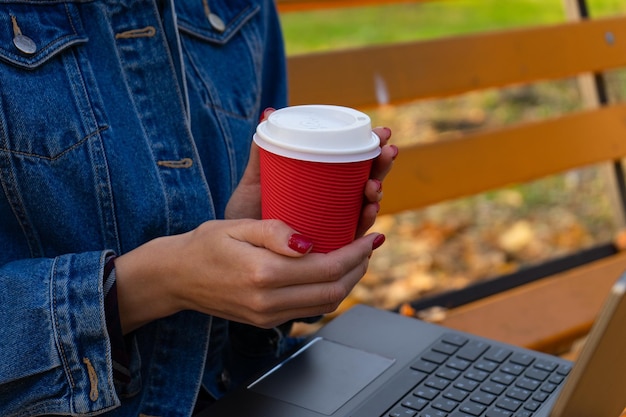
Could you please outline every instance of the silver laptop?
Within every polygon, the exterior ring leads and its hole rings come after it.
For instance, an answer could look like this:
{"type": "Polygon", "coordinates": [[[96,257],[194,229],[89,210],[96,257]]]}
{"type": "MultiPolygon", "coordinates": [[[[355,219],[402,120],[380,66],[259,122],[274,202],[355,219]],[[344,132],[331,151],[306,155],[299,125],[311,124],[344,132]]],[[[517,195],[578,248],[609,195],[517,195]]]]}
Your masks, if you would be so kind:
{"type": "Polygon", "coordinates": [[[557,357],[502,343],[365,306],[356,306],[332,321],[311,337],[302,348],[202,412],[202,417],[458,417],[619,417],[626,404],[626,274],[614,285],[575,364],[557,357]]]}

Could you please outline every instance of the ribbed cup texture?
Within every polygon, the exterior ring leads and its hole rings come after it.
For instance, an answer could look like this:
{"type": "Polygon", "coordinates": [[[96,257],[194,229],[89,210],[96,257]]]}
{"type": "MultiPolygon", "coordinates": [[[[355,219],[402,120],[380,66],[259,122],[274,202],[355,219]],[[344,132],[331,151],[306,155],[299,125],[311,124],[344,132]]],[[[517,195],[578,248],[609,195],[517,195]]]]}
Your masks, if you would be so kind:
{"type": "Polygon", "coordinates": [[[369,177],[372,160],[348,163],[325,163],[296,160],[273,154],[260,148],[262,204],[262,219],[280,219],[297,231],[313,240],[313,252],[326,253],[339,248],[353,241],[364,200],[364,186],[369,177]]]}

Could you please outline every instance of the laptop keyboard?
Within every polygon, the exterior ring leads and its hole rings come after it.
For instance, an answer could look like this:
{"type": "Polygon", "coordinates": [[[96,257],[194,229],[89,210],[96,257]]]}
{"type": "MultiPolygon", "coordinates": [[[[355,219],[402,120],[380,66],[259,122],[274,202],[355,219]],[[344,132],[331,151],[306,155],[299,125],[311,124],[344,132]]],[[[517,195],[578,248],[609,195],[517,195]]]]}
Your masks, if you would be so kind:
{"type": "Polygon", "coordinates": [[[410,391],[381,417],[532,417],[540,407],[560,386],[571,369],[570,365],[542,358],[485,342],[454,334],[446,334],[421,355],[411,366],[411,374],[414,384],[410,391]]]}

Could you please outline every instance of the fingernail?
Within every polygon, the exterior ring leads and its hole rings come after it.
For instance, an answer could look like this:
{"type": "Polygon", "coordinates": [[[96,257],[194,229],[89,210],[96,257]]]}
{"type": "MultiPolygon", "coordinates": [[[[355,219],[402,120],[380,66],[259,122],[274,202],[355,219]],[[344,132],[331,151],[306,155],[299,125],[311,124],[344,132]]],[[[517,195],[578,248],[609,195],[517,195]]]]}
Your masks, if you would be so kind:
{"type": "Polygon", "coordinates": [[[261,122],[265,120],[269,115],[270,113],[275,111],[275,109],[271,107],[267,107],[262,113],[260,117],[259,122],[261,122]]]}
{"type": "Polygon", "coordinates": [[[308,253],[313,247],[313,242],[308,238],[300,234],[292,234],[288,242],[288,246],[293,250],[299,253],[304,254],[308,253]]]}
{"type": "Polygon", "coordinates": [[[399,148],[395,145],[389,145],[394,151],[394,153],[392,157],[392,160],[395,160],[398,155],[399,151],[399,148]]]}
{"type": "Polygon", "coordinates": [[[379,248],[384,243],[386,238],[384,234],[379,234],[374,240],[372,246],[372,250],[375,250],[379,248]]]}
{"type": "Polygon", "coordinates": [[[392,132],[390,128],[386,127],[383,127],[383,128],[386,132],[389,138],[390,137],[391,137],[392,132]]]}

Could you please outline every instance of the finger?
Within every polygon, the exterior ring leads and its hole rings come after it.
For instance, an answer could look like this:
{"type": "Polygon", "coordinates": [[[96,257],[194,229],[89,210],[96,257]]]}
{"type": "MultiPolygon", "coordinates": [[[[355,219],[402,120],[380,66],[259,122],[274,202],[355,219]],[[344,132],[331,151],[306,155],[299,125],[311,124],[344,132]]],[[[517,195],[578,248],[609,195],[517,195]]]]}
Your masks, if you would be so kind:
{"type": "Polygon", "coordinates": [[[240,241],[249,243],[256,247],[268,249],[275,253],[291,257],[300,257],[310,252],[313,247],[313,241],[307,237],[300,234],[283,222],[278,220],[262,220],[258,221],[250,220],[251,221],[240,222],[236,228],[230,232],[231,237],[240,241]]]}
{"type": "Polygon", "coordinates": [[[345,298],[364,275],[367,270],[370,256],[375,247],[381,244],[381,240],[385,241],[384,236],[379,234],[373,234],[358,240],[351,248],[346,247],[327,254],[316,254],[318,259],[338,265],[343,262],[343,265],[326,280],[312,282],[306,281],[282,287],[271,293],[266,295],[266,301],[272,305],[276,310],[293,311],[297,311],[296,316],[305,317],[309,314],[314,315],[327,313],[334,310],[345,298]]]}
{"type": "Polygon", "coordinates": [[[383,185],[381,180],[375,179],[371,179],[367,181],[364,192],[367,203],[373,203],[380,202],[383,197],[383,185]]]}
{"type": "Polygon", "coordinates": [[[382,181],[392,168],[393,162],[396,158],[399,152],[398,148],[394,145],[387,145],[382,147],[380,155],[374,159],[371,171],[370,178],[378,179],[382,181]]]}
{"type": "Polygon", "coordinates": [[[372,129],[375,134],[380,138],[380,144],[381,148],[385,146],[388,142],[391,137],[392,133],[392,132],[389,128],[385,127],[376,127],[372,129]]]}
{"type": "Polygon", "coordinates": [[[364,235],[374,224],[376,220],[378,213],[380,209],[380,204],[378,202],[367,204],[363,207],[357,228],[355,236],[358,238],[364,235]]]}
{"type": "Polygon", "coordinates": [[[253,141],[250,147],[250,151],[248,163],[245,171],[241,181],[243,183],[256,185],[260,184],[260,160],[259,149],[258,145],[253,141]]]}
{"type": "Polygon", "coordinates": [[[381,235],[375,233],[359,239],[337,250],[327,253],[310,253],[303,257],[301,255],[297,260],[294,256],[275,259],[263,269],[264,277],[257,277],[259,281],[265,282],[266,287],[270,287],[275,289],[293,286],[308,285],[325,282],[334,282],[338,280],[366,259],[370,257],[374,248],[377,247],[381,235]]]}
{"type": "Polygon", "coordinates": [[[263,121],[267,120],[267,119],[271,113],[275,111],[275,109],[271,107],[267,107],[262,113],[259,119],[259,123],[263,122],[263,121]]]}

